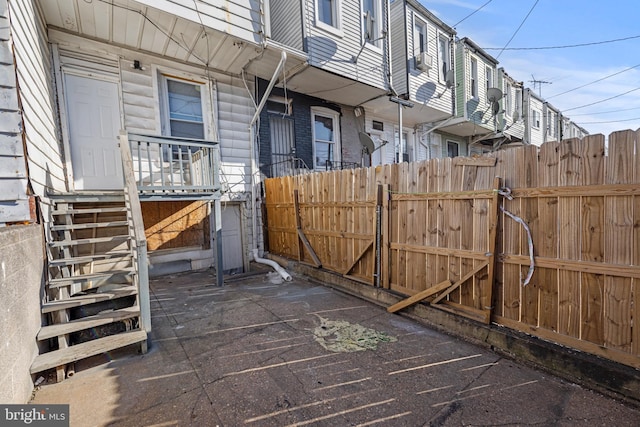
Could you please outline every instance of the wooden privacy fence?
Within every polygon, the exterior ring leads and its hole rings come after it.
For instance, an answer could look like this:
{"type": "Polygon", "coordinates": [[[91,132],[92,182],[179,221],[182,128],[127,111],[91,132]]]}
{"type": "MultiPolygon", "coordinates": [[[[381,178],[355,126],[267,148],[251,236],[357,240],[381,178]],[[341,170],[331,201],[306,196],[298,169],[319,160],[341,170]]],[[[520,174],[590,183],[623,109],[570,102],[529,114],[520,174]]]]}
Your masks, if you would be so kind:
{"type": "Polygon", "coordinates": [[[343,274],[347,277],[430,302],[438,307],[483,322],[493,322],[640,369],[640,131],[623,131],[610,134],[606,148],[603,135],[533,146],[506,149],[478,158],[435,159],[428,161],[270,179],[265,181],[268,240],[270,252],[343,274]]]}

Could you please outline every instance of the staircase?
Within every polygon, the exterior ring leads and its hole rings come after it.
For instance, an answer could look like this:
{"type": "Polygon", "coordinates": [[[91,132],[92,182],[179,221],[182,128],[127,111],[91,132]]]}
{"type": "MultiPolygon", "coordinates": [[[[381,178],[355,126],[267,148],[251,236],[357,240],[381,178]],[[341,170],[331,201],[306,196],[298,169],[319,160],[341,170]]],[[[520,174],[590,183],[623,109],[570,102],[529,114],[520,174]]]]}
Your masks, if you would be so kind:
{"type": "Polygon", "coordinates": [[[65,378],[65,366],[78,360],[138,343],[142,352],[146,352],[147,334],[141,313],[138,261],[138,252],[146,258],[146,251],[138,251],[130,206],[126,201],[124,192],[113,192],[60,194],[49,196],[55,204],[47,228],[47,247],[48,269],[44,300],[41,306],[44,324],[37,336],[41,354],[36,358],[31,367],[32,374],[55,368],[58,382],[65,378]]]}

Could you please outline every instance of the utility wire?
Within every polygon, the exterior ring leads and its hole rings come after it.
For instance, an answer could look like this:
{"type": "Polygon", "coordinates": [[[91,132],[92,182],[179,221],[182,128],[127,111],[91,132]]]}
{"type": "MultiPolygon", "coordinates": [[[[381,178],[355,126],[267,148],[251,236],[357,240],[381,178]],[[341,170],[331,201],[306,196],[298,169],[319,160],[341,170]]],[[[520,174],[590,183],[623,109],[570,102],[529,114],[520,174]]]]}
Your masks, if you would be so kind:
{"type": "Polygon", "coordinates": [[[640,117],[638,117],[636,118],[629,119],[610,121],[605,121],[587,122],[583,122],[577,123],[581,125],[592,124],[606,124],[623,122],[636,121],[640,121],[640,117]]]}
{"type": "Polygon", "coordinates": [[[454,28],[461,23],[473,15],[478,12],[494,0],[488,0],[488,1],[479,7],[471,13],[463,18],[459,21],[450,27],[453,28],[454,28]]]}
{"type": "Polygon", "coordinates": [[[549,99],[580,89],[590,85],[604,80],[609,78],[620,74],[633,69],[640,67],[640,63],[636,65],[628,68],[618,72],[609,75],[589,83],[580,86],[560,93],[559,93],[546,98],[549,99]]]}
{"type": "Polygon", "coordinates": [[[636,110],[640,109],[640,107],[635,107],[631,108],[614,110],[599,112],[585,113],[575,114],[571,115],[574,117],[581,116],[590,116],[597,115],[615,113],[636,110]]]}
{"type": "Polygon", "coordinates": [[[535,2],[516,30],[509,40],[496,57],[496,59],[498,59],[511,42],[522,27],[534,9],[537,5],[539,1],[540,0],[536,0],[535,2]]]}
{"type": "Polygon", "coordinates": [[[485,50],[545,50],[560,49],[582,47],[604,44],[612,43],[622,41],[640,38],[640,35],[636,35],[634,36],[602,41],[576,44],[568,45],[548,46],[536,47],[523,47],[501,48],[494,47],[482,48],[485,50]]]}
{"type": "Polygon", "coordinates": [[[563,110],[563,112],[584,108],[590,106],[597,104],[626,95],[627,94],[635,91],[640,90],[640,87],[637,87],[626,92],[616,95],[612,97],[608,98],[588,104],[563,110]]]}

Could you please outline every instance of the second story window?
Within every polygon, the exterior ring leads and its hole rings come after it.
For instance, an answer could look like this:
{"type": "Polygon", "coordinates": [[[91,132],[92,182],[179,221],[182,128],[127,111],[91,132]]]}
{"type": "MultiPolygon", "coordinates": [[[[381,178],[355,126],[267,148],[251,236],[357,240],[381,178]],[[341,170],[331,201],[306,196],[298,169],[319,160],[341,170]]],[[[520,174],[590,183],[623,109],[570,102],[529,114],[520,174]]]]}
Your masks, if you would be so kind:
{"type": "Polygon", "coordinates": [[[163,76],[164,90],[165,119],[164,124],[164,134],[172,136],[188,138],[201,139],[205,139],[205,127],[203,111],[203,101],[202,96],[204,85],[195,83],[188,81],[171,78],[167,76],[163,76]]]}
{"type": "Polygon", "coordinates": [[[316,0],[317,10],[317,17],[316,21],[319,23],[325,24],[330,27],[339,28],[338,21],[339,11],[339,7],[338,0],[316,0]]]}
{"type": "Polygon", "coordinates": [[[378,45],[379,32],[380,22],[379,6],[380,0],[362,0],[362,12],[363,34],[364,40],[371,44],[378,45]]]}
{"type": "Polygon", "coordinates": [[[440,36],[438,40],[439,72],[439,77],[442,82],[446,81],[446,73],[450,70],[449,62],[450,64],[449,54],[450,50],[449,45],[449,41],[445,36],[440,36]]]}
{"type": "Polygon", "coordinates": [[[487,67],[486,70],[486,89],[493,87],[493,78],[492,69],[489,67],[487,67]]]}
{"type": "Polygon", "coordinates": [[[472,57],[471,62],[471,68],[470,83],[471,97],[474,98],[478,98],[478,64],[476,59],[472,57]]]}
{"type": "Polygon", "coordinates": [[[428,51],[427,46],[427,24],[424,22],[416,18],[415,20],[414,43],[414,56],[428,51]]]}
{"type": "Polygon", "coordinates": [[[537,110],[533,109],[532,112],[532,127],[538,129],[540,128],[540,112],[537,110]]]}
{"type": "Polygon", "coordinates": [[[504,109],[507,116],[511,117],[513,113],[512,108],[512,96],[511,91],[512,87],[510,83],[507,83],[506,86],[505,90],[504,103],[504,109]]]}

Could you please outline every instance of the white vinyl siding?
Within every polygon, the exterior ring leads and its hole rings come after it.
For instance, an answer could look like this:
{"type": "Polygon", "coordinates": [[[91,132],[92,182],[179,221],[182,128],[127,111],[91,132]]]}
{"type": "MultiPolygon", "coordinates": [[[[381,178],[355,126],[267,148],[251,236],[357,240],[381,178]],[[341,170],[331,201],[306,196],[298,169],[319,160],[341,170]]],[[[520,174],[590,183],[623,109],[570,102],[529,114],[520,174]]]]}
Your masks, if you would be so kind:
{"type": "MultiPolygon", "coordinates": [[[[306,47],[310,65],[369,85],[378,88],[387,88],[387,68],[382,49],[373,49],[364,47],[356,63],[353,58],[363,46],[361,11],[360,0],[340,0],[339,32],[332,27],[316,25],[315,12],[315,6],[316,0],[303,0],[305,7],[303,21],[307,43],[306,47]]],[[[386,18],[383,14],[380,19],[381,28],[386,28],[386,18]]]]}
{"type": "Polygon", "coordinates": [[[441,59],[439,39],[446,40],[445,46],[446,54],[444,58],[447,65],[450,61],[448,36],[438,24],[408,4],[404,5],[403,2],[396,1],[391,4],[391,35],[393,66],[393,86],[399,92],[405,88],[401,83],[407,82],[410,100],[421,104],[425,111],[424,120],[428,122],[440,120],[451,114],[452,106],[452,91],[447,89],[444,74],[441,78],[443,66],[441,59]],[[423,50],[431,59],[431,68],[426,71],[416,69],[416,56],[423,50]],[[409,51],[405,53],[404,46],[408,47],[409,51]],[[398,48],[404,49],[398,53],[398,48]]]}
{"type": "Polygon", "coordinates": [[[271,28],[272,39],[284,45],[301,51],[303,48],[303,35],[302,26],[300,20],[302,17],[300,0],[281,0],[276,2],[271,0],[270,4],[271,28]]]}
{"type": "MultiPolygon", "coordinates": [[[[3,129],[5,135],[1,141],[12,140],[11,135],[15,136],[24,131],[28,161],[29,179],[36,195],[45,196],[46,190],[66,191],[66,180],[57,124],[59,120],[57,113],[58,109],[55,105],[55,92],[52,73],[53,68],[47,37],[47,33],[40,15],[32,2],[13,1],[8,4],[12,18],[11,27],[17,77],[17,83],[20,89],[22,116],[17,111],[17,91],[13,88],[4,89],[2,108],[7,110],[3,115],[3,129]]],[[[26,178],[24,157],[15,157],[19,178],[26,178]]],[[[8,74],[2,84],[9,82],[12,87],[14,80],[12,67],[1,66],[8,74]]],[[[2,52],[2,62],[11,64],[11,48],[2,52]]],[[[25,197],[22,193],[23,181],[16,196],[25,197]]],[[[22,151],[21,134],[19,151],[22,151]]],[[[8,19],[3,25],[8,28],[8,19]]]]}
{"type": "Polygon", "coordinates": [[[411,49],[408,48],[408,44],[413,36],[412,30],[405,22],[405,9],[402,2],[396,1],[391,4],[390,15],[390,28],[392,33],[390,39],[390,44],[392,67],[392,86],[400,93],[408,91],[408,61],[413,62],[411,49]]]}
{"type": "MultiPolygon", "coordinates": [[[[234,37],[255,43],[261,43],[265,32],[262,16],[258,11],[260,7],[255,0],[237,0],[223,3],[213,0],[176,0],[137,0],[138,3],[172,14],[207,27],[224,31],[234,37]]],[[[144,18],[140,16],[141,26],[144,22],[144,18]]],[[[125,36],[127,32],[123,31],[120,37],[125,36]]],[[[118,32],[114,31],[114,35],[118,32]]]]}

